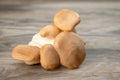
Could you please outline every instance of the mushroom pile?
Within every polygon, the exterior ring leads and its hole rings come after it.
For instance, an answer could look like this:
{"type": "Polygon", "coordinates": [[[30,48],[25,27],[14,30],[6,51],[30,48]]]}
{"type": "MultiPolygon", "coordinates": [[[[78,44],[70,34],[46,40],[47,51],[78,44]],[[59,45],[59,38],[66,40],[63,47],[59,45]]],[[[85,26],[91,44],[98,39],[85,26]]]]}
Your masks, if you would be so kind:
{"type": "Polygon", "coordinates": [[[86,55],[85,44],[84,40],[77,34],[75,29],[76,25],[80,23],[80,17],[78,13],[74,11],[67,9],[62,9],[56,13],[54,17],[53,24],[50,24],[43,27],[38,33],[34,35],[32,39],[29,43],[30,44],[24,45],[19,45],[14,48],[12,52],[12,54],[13,58],[14,58],[23,62],[24,62],[29,65],[40,64],[44,69],[49,70],[53,70],[57,68],[61,65],[67,68],[72,69],[77,68],[82,64],[85,59],[86,55]]]}

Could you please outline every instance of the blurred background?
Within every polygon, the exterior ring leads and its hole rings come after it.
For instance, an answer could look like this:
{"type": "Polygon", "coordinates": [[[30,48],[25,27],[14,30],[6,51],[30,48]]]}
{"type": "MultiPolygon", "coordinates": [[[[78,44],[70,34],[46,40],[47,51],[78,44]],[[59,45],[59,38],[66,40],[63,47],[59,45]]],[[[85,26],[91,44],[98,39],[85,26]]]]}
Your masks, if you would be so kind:
{"type": "Polygon", "coordinates": [[[120,78],[120,0],[0,0],[0,80],[34,80],[32,79],[41,80],[73,80],[119,80],[120,78]],[[86,44],[86,48],[87,56],[85,61],[80,67],[80,68],[73,70],[68,70],[64,68],[63,67],[57,70],[52,72],[48,72],[44,70],[38,66],[32,67],[34,66],[28,66],[18,61],[13,59],[11,56],[12,49],[17,45],[20,44],[28,44],[34,34],[36,34],[40,29],[46,25],[53,23],[53,18],[56,12],[64,8],[70,9],[79,13],[80,14],[81,22],[76,28],[78,34],[85,40],[86,44]]]}

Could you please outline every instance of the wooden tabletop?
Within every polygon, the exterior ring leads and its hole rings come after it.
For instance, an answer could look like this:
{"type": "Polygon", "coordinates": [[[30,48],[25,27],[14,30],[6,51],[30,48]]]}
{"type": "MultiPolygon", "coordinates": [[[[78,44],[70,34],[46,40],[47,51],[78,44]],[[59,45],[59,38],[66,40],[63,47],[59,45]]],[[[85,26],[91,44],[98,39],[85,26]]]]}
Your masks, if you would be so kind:
{"type": "Polygon", "coordinates": [[[64,1],[56,2],[58,1],[53,2],[34,0],[29,1],[29,0],[24,1],[20,0],[15,1],[15,0],[11,2],[8,0],[7,1],[1,0],[0,3],[0,80],[120,80],[120,2],[118,1],[114,2],[110,1],[111,2],[100,1],[96,2],[90,1],[73,1],[75,2],[69,1],[64,1]],[[43,27],[48,24],[54,23],[53,22],[53,17],[55,13],[59,10],[65,8],[66,8],[74,10],[80,14],[81,18],[81,22],[76,28],[78,33],[86,42],[86,46],[87,56],[84,62],[78,69],[74,69],[72,70],[62,67],[56,70],[52,71],[47,71],[43,69],[40,65],[29,66],[12,58],[11,56],[11,52],[13,48],[17,45],[22,44],[26,44],[31,40],[32,36],[36,33],[43,27]]]}

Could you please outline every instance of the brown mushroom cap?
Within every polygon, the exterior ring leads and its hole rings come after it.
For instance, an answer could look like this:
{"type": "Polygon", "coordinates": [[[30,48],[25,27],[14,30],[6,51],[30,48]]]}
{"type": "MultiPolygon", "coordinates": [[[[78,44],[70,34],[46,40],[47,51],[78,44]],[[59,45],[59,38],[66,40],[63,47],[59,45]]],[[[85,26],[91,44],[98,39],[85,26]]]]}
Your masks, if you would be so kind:
{"type": "Polygon", "coordinates": [[[60,64],[58,55],[56,51],[52,45],[51,44],[47,44],[43,46],[40,51],[41,59],[40,61],[43,68],[48,70],[52,70],[57,68],[59,65],[60,64]]]}
{"type": "Polygon", "coordinates": [[[31,64],[29,65],[40,63],[40,59],[39,61],[40,57],[40,48],[33,46],[23,45],[19,45],[17,46],[13,49],[12,54],[13,58],[17,59],[18,60],[24,61],[26,64],[31,64]]]}
{"type": "Polygon", "coordinates": [[[67,9],[64,9],[60,10],[56,15],[55,13],[54,19],[54,23],[57,27],[63,31],[72,31],[76,25],[80,22],[80,18],[79,14],[73,11],[67,9]]]}
{"type": "Polygon", "coordinates": [[[42,37],[46,37],[50,39],[53,39],[61,32],[55,25],[51,24],[49,25],[48,25],[44,27],[39,31],[41,32],[39,32],[42,37]]]}
{"type": "Polygon", "coordinates": [[[78,36],[80,35],[78,35],[73,32],[61,32],[56,38],[54,44],[54,46],[59,55],[61,64],[66,67],[69,68],[75,68],[79,67],[80,63],[81,65],[84,60],[86,55],[85,47],[85,45],[83,41],[84,40],[80,40],[82,39],[78,36]]]}

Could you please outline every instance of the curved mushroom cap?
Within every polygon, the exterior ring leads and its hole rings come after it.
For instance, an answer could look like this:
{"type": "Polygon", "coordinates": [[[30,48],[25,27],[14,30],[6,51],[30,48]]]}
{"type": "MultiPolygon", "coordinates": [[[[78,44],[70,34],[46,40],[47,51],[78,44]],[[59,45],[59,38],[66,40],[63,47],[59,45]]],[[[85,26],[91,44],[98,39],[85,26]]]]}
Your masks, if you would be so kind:
{"type": "Polygon", "coordinates": [[[12,52],[12,57],[18,60],[24,61],[26,64],[31,64],[29,65],[40,63],[40,48],[33,46],[23,45],[19,45],[15,47],[12,52]]]}
{"type": "Polygon", "coordinates": [[[61,64],[66,67],[69,68],[75,68],[79,67],[80,64],[84,61],[86,54],[85,47],[85,45],[82,39],[81,41],[81,38],[79,37],[80,36],[72,32],[61,32],[56,38],[54,44],[54,46],[59,55],[61,64]]]}
{"type": "Polygon", "coordinates": [[[53,39],[61,32],[55,25],[51,24],[49,25],[48,25],[42,28],[39,33],[42,37],[46,37],[50,39],[53,39]]]}
{"type": "Polygon", "coordinates": [[[59,11],[54,17],[54,23],[57,27],[63,31],[72,31],[77,24],[80,23],[80,18],[79,14],[73,11],[67,9],[63,9],[59,11]]]}
{"type": "Polygon", "coordinates": [[[43,46],[40,51],[41,59],[40,61],[43,68],[48,70],[52,70],[58,67],[60,63],[58,54],[57,53],[54,47],[50,44],[47,44],[43,46]]]}

